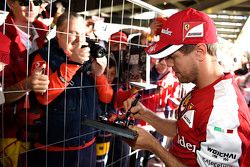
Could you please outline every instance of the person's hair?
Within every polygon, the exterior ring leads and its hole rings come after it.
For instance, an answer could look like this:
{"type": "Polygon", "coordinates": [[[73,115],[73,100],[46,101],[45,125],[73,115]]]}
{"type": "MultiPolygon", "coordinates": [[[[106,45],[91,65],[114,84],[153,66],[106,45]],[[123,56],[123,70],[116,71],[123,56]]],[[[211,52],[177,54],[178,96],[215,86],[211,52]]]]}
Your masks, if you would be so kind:
{"type": "Polygon", "coordinates": [[[64,13],[65,9],[65,8],[62,3],[63,2],[57,1],[55,3],[54,1],[51,5],[47,5],[46,7],[46,10],[49,12],[51,12],[51,17],[55,17],[57,13],[59,8],[58,9],[58,5],[62,5],[60,6],[62,11],[60,12],[63,13],[64,13]]]}
{"type": "Polygon", "coordinates": [[[70,20],[74,18],[82,17],[82,16],[74,12],[71,12],[67,11],[65,12],[61,15],[59,16],[57,21],[56,24],[57,28],[59,28],[65,24],[63,23],[67,20],[70,20]]]}
{"type": "MultiPolygon", "coordinates": [[[[196,45],[195,44],[192,44],[188,45],[184,45],[178,50],[181,52],[185,54],[187,54],[191,53],[194,49],[196,45]]],[[[215,44],[206,44],[207,48],[207,52],[211,55],[216,57],[217,53],[216,55],[217,48],[217,45],[215,44]]]]}

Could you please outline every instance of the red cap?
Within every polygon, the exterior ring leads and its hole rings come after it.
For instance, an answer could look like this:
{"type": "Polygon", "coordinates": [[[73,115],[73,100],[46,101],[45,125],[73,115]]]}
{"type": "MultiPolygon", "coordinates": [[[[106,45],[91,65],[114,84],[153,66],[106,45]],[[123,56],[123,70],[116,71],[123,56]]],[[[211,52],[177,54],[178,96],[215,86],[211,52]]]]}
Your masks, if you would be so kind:
{"type": "Polygon", "coordinates": [[[200,43],[211,44],[217,42],[217,32],[213,22],[211,18],[206,14],[202,12],[196,10],[192,8],[187,9],[179,12],[173,15],[164,21],[160,36],[160,40],[154,43],[145,49],[146,53],[153,58],[159,59],[167,56],[173,53],[186,44],[196,44],[200,43]]]}
{"type": "Polygon", "coordinates": [[[112,34],[110,38],[111,45],[112,44],[117,43],[121,43],[119,42],[126,44],[127,46],[127,43],[128,39],[126,34],[122,32],[117,32],[113,34],[112,34]]]}
{"type": "Polygon", "coordinates": [[[1,62],[7,65],[8,63],[9,65],[9,55],[10,51],[9,46],[10,48],[10,42],[9,38],[8,38],[3,34],[0,32],[0,37],[2,45],[1,43],[0,48],[0,62],[1,62]]]}

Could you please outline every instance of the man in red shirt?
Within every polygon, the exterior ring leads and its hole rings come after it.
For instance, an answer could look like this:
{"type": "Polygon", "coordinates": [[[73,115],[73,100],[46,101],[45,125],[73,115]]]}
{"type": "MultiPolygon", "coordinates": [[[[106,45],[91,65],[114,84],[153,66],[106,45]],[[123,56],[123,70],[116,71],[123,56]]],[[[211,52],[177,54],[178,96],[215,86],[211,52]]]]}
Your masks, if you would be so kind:
{"type": "MultiPolygon", "coordinates": [[[[38,67],[36,71],[31,75],[27,69],[29,68],[29,55],[39,48],[43,46],[47,32],[47,27],[36,19],[42,2],[41,0],[35,0],[31,1],[25,0],[7,0],[7,3],[10,9],[10,12],[7,17],[4,24],[0,27],[0,31],[5,33],[5,34],[10,40],[10,62],[8,66],[6,66],[4,74],[4,84],[3,86],[5,94],[5,103],[3,111],[0,115],[1,119],[0,123],[1,127],[0,151],[4,158],[1,158],[1,163],[7,167],[15,167],[22,164],[18,163],[19,155],[22,151],[24,156],[28,148],[30,139],[29,131],[30,127],[29,125],[34,123],[34,119],[39,118],[39,115],[30,111],[30,106],[29,97],[32,91],[42,93],[46,91],[48,87],[49,81],[47,76],[42,74],[41,72],[44,66],[38,67]]],[[[26,161],[19,161],[22,162],[26,161]]]]}
{"type": "MultiPolygon", "coordinates": [[[[231,74],[223,73],[216,57],[216,48],[217,36],[216,29],[212,20],[205,13],[189,8],[170,16],[163,24],[160,36],[160,40],[147,48],[146,51],[151,57],[159,59],[165,57],[169,67],[172,67],[178,79],[181,83],[187,83],[191,82],[196,85],[194,89],[190,91],[182,101],[179,106],[177,120],[168,120],[160,118],[140,103],[131,109],[132,116],[138,119],[142,119],[150,124],[160,133],[173,138],[173,144],[169,151],[164,148],[154,137],[144,130],[135,126],[130,128],[138,132],[138,136],[137,140],[127,142],[134,147],[149,150],[155,154],[168,166],[246,166],[250,166],[249,156],[250,126],[250,114],[246,103],[242,95],[231,74]]],[[[126,111],[130,108],[132,99],[128,99],[124,104],[126,111]]]]}

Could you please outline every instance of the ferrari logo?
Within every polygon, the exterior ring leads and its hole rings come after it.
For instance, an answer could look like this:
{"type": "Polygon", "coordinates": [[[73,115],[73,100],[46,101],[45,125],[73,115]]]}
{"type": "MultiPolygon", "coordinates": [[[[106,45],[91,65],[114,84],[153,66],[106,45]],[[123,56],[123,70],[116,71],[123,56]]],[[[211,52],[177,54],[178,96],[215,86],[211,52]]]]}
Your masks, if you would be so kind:
{"type": "Polygon", "coordinates": [[[186,31],[188,31],[190,27],[190,25],[189,24],[185,24],[184,26],[186,31]]]}

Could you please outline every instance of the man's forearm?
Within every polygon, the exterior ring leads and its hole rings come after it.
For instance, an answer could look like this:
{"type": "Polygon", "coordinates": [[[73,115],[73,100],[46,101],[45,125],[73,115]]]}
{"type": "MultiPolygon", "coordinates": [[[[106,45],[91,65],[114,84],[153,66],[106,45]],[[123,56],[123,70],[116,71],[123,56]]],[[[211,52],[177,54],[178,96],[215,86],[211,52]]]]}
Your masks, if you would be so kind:
{"type": "Polygon", "coordinates": [[[22,80],[24,81],[21,81],[15,84],[4,89],[5,101],[5,103],[12,103],[20,99],[25,96],[27,91],[26,91],[25,87],[26,87],[25,81],[27,80],[22,80]]]}
{"type": "Polygon", "coordinates": [[[169,120],[161,118],[154,113],[155,112],[149,111],[151,112],[146,112],[145,116],[144,114],[143,117],[144,118],[143,120],[147,122],[156,129],[156,131],[160,133],[165,136],[172,137],[176,135],[177,131],[176,131],[177,129],[176,120],[169,120]]]}

